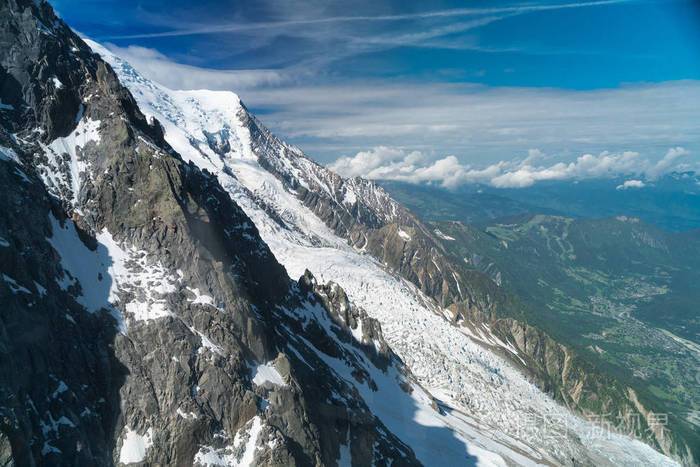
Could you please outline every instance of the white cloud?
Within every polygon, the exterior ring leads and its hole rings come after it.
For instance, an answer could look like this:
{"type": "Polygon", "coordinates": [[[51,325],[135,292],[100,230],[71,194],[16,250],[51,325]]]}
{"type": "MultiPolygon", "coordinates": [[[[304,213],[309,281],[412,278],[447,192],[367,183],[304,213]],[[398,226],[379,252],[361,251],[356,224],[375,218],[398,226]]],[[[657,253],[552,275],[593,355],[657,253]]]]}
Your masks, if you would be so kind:
{"type": "MultiPolygon", "coordinates": [[[[454,187],[466,183],[485,183],[500,188],[524,188],[541,181],[554,180],[575,180],[597,178],[611,178],[629,176],[645,176],[651,180],[670,172],[699,166],[679,160],[682,156],[690,155],[686,149],[679,147],[670,149],[661,161],[654,162],[636,152],[626,151],[618,153],[604,152],[597,155],[585,154],[570,162],[559,161],[546,165],[541,162],[551,159],[538,149],[530,149],[525,159],[499,162],[479,168],[463,164],[454,155],[437,159],[416,151],[408,152],[399,148],[381,146],[369,151],[362,151],[351,157],[341,157],[329,167],[344,176],[362,176],[372,179],[396,180],[414,183],[436,183],[446,187],[454,187]]],[[[640,188],[645,184],[640,180],[628,180],[617,189],[640,188]]]]}
{"type": "Polygon", "coordinates": [[[197,67],[174,62],[157,50],[138,46],[119,47],[109,43],[104,45],[112,52],[127,62],[145,76],[172,89],[188,90],[195,89],[230,90],[242,90],[272,85],[278,85],[291,79],[291,75],[278,70],[255,69],[251,70],[220,70],[197,67]]]}
{"type": "Polygon", "coordinates": [[[670,168],[677,167],[682,165],[679,161],[679,159],[690,154],[688,150],[682,147],[675,147],[669,149],[663,158],[647,170],[646,174],[649,179],[655,179],[668,172],[670,168]]]}
{"type": "Polygon", "coordinates": [[[368,151],[364,151],[358,152],[354,157],[345,157],[338,159],[333,165],[333,169],[347,177],[364,176],[371,173],[376,170],[385,171],[396,163],[403,162],[409,164],[416,162],[424,158],[420,152],[415,151],[407,154],[402,150],[398,148],[392,148],[384,146],[380,146],[368,151]]]}
{"type": "Polygon", "coordinates": [[[490,180],[493,186],[503,188],[517,188],[530,186],[539,181],[550,180],[558,180],[612,177],[629,173],[635,173],[645,162],[641,161],[639,153],[628,151],[619,154],[611,154],[605,151],[597,156],[586,154],[579,157],[573,162],[568,163],[560,162],[548,167],[534,166],[527,163],[520,164],[515,170],[506,172],[490,180]]]}
{"type": "Polygon", "coordinates": [[[407,152],[399,148],[380,146],[368,151],[362,151],[351,157],[343,157],[331,164],[330,168],[346,177],[362,176],[366,178],[375,179],[401,180],[415,183],[424,182],[437,182],[446,186],[455,186],[467,180],[478,181],[496,173],[493,168],[488,168],[484,171],[471,169],[462,165],[455,156],[449,156],[439,159],[435,159],[418,151],[407,152]]]}
{"type": "Polygon", "coordinates": [[[636,180],[632,179],[633,180],[627,180],[622,184],[619,185],[615,188],[618,190],[624,190],[632,188],[643,188],[647,185],[642,181],[640,180],[636,180]]]}

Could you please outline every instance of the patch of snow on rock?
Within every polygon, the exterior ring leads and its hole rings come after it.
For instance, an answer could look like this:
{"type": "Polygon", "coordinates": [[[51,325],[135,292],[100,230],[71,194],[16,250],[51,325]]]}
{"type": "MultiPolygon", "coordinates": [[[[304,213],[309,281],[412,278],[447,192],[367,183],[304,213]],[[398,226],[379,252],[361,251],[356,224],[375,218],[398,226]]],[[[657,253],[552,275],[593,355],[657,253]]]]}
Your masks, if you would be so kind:
{"type": "Polygon", "coordinates": [[[199,331],[191,327],[190,326],[190,331],[194,334],[198,335],[200,338],[201,346],[198,351],[200,353],[204,352],[204,349],[207,349],[221,356],[225,355],[223,348],[217,345],[210,340],[206,335],[199,331]]]}
{"type": "Polygon", "coordinates": [[[26,288],[18,283],[15,279],[3,273],[2,276],[3,281],[7,284],[13,293],[14,294],[20,293],[31,294],[31,291],[26,288]]]}
{"type": "Polygon", "coordinates": [[[116,293],[117,286],[113,276],[118,272],[123,261],[124,253],[120,250],[103,243],[107,239],[105,234],[98,239],[98,248],[94,251],[90,250],[81,240],[73,223],[70,219],[65,220],[63,225],[50,213],[49,218],[52,229],[52,235],[48,240],[54,249],[60,254],[64,275],[58,282],[64,291],[79,283],[82,294],[76,298],[88,311],[93,312],[106,307],[117,299],[116,293]]]}
{"type": "Polygon", "coordinates": [[[13,161],[21,165],[21,162],[15,151],[10,148],[4,147],[5,146],[0,146],[0,160],[11,161],[13,161]]]}
{"type": "Polygon", "coordinates": [[[176,412],[178,416],[184,419],[192,419],[194,420],[199,418],[197,414],[193,412],[185,412],[180,408],[178,408],[176,412]]]}
{"type": "Polygon", "coordinates": [[[253,369],[253,383],[259,386],[267,382],[280,386],[286,386],[284,379],[275,367],[273,362],[268,362],[268,363],[256,365],[253,369]]]}
{"type": "Polygon", "coordinates": [[[209,296],[210,295],[201,294],[198,288],[193,288],[187,287],[187,290],[192,293],[196,297],[193,299],[188,301],[193,304],[198,304],[210,306],[220,311],[225,311],[221,307],[217,306],[217,305],[213,297],[209,296]]]}
{"type": "Polygon", "coordinates": [[[194,459],[194,464],[200,466],[214,467],[215,466],[238,467],[248,467],[254,465],[256,450],[258,450],[258,439],[264,425],[260,417],[256,416],[237,432],[231,445],[218,449],[211,446],[201,446],[194,459]]]}
{"type": "Polygon", "coordinates": [[[152,437],[152,428],[149,428],[145,434],[141,435],[127,427],[125,436],[120,450],[119,461],[124,464],[129,464],[141,462],[145,459],[147,451],[153,444],[152,437]]]}
{"type": "Polygon", "coordinates": [[[456,239],[446,234],[445,234],[438,229],[435,229],[434,232],[438,237],[444,240],[453,241],[456,239]]]}
{"type": "Polygon", "coordinates": [[[72,195],[70,201],[76,206],[81,184],[81,177],[90,174],[89,165],[80,152],[88,143],[99,144],[101,139],[99,129],[101,124],[100,120],[93,120],[89,118],[82,118],[72,133],[65,137],[59,137],[46,146],[42,145],[48,161],[47,165],[38,165],[44,169],[40,174],[45,184],[51,193],[59,197],[64,189],[70,189],[72,195]],[[69,172],[62,171],[63,163],[63,154],[69,154],[69,172]]]}
{"type": "Polygon", "coordinates": [[[406,232],[400,229],[398,231],[399,238],[400,237],[405,241],[407,242],[411,240],[411,236],[406,232]]]}
{"type": "Polygon", "coordinates": [[[151,320],[170,315],[164,296],[175,291],[175,280],[161,264],[150,260],[146,252],[132,248],[124,250],[105,228],[96,235],[98,245],[94,251],[89,249],[79,237],[74,224],[71,220],[65,220],[63,226],[53,215],[49,215],[53,234],[48,240],[61,257],[64,275],[57,283],[65,290],[79,284],[82,293],[76,299],[91,313],[103,308],[110,309],[121,301],[118,293],[127,293],[129,298],[123,305],[123,309],[134,321],[151,320]]]}

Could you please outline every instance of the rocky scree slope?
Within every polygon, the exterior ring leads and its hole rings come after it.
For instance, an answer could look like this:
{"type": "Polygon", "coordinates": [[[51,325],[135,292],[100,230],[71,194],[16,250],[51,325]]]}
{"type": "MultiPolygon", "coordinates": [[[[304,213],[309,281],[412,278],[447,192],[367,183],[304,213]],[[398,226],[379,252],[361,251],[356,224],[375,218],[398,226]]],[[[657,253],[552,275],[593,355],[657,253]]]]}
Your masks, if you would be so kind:
{"type": "MultiPolygon", "coordinates": [[[[556,412],[568,423],[570,416],[553,406],[491,353],[472,343],[478,341],[509,355],[524,368],[538,365],[527,361],[529,352],[556,362],[546,369],[559,378],[573,374],[579,379],[587,375],[570,371],[571,363],[553,340],[545,341],[555,352],[546,353],[540,343],[543,338],[535,328],[515,329],[522,337],[518,342],[527,352],[515,347],[512,339],[501,339],[494,329],[509,321],[494,315],[493,321],[479,320],[478,295],[471,302],[477,316],[474,320],[457,319],[454,314],[429,297],[413,283],[392,272],[390,254],[381,263],[372,259],[371,244],[363,234],[375,235],[359,219],[382,230],[377,238],[395,238],[387,241],[389,247],[407,244],[432,246],[412,255],[415,266],[404,262],[418,284],[421,276],[441,290],[445,289],[442,278],[452,277],[454,283],[445,288],[464,297],[483,280],[485,290],[501,293],[499,287],[484,275],[476,272],[474,281],[462,281],[454,259],[441,254],[435,239],[441,233],[431,231],[374,185],[361,179],[344,180],[310,160],[299,151],[276,138],[255,119],[233,93],[208,91],[172,91],[143,77],[127,63],[93,42],[88,43],[114,67],[123,83],[130,89],[145,114],[157,118],[163,125],[166,139],[185,159],[216,175],[222,186],[253,220],[267,243],[289,271],[300,275],[307,266],[322,277],[335,280],[374,317],[380,319],[385,330],[389,327],[390,343],[426,385],[450,389],[449,398],[484,422],[528,441],[533,458],[553,456],[554,462],[567,463],[573,458],[586,463],[587,450],[604,453],[606,460],[589,459],[587,463],[603,463],[637,451],[642,458],[653,454],[643,449],[631,448],[630,440],[616,439],[612,444],[625,450],[610,454],[613,446],[598,438],[581,440],[572,435],[569,443],[542,442],[543,427],[523,426],[531,409],[541,414],[556,412]],[[331,199],[330,220],[321,218],[310,209],[310,199],[331,199]],[[349,246],[346,234],[355,228],[360,242],[349,246]],[[526,397],[525,406],[513,406],[509,402],[526,397]],[[497,416],[507,410],[510,415],[507,419],[497,416]],[[448,320],[460,326],[448,326],[448,320]],[[335,184],[344,188],[338,193],[335,184]]],[[[484,446],[489,441],[472,432],[464,438],[484,446]]],[[[575,430],[589,430],[572,419],[575,430]]],[[[482,294],[483,303],[490,299],[489,294],[482,294]]]]}
{"type": "Polygon", "coordinates": [[[126,464],[177,465],[334,465],[338,463],[417,465],[414,453],[367,406],[367,396],[380,393],[375,379],[384,374],[383,394],[410,394],[422,391],[382,339],[380,326],[359,309],[349,306],[337,285],[319,286],[308,273],[299,282],[291,281],[260,237],[255,226],[212,175],[184,161],[165,141],[159,123],[147,120],[109,67],[55,15],[46,2],[11,0],[0,3],[0,180],[2,184],[0,227],[0,463],[22,465],[101,465],[126,464]]]}

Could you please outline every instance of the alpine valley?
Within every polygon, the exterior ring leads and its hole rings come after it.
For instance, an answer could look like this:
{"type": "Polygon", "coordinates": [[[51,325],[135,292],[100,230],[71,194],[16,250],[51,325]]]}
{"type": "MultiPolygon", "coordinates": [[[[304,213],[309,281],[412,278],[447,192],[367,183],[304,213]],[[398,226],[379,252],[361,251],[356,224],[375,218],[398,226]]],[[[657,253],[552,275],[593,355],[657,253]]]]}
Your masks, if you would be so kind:
{"type": "MultiPolygon", "coordinates": [[[[232,92],[174,91],[147,79],[106,49],[73,33],[44,0],[0,0],[0,465],[331,465],[696,465],[697,438],[652,420],[656,409],[624,379],[598,367],[579,349],[532,318],[528,303],[490,271],[467,265],[435,226],[421,220],[372,181],[342,178],[271,134],[232,92]]],[[[501,227],[494,235],[516,237],[515,227],[501,227]]],[[[487,238],[483,256],[497,255],[487,238]]]]}

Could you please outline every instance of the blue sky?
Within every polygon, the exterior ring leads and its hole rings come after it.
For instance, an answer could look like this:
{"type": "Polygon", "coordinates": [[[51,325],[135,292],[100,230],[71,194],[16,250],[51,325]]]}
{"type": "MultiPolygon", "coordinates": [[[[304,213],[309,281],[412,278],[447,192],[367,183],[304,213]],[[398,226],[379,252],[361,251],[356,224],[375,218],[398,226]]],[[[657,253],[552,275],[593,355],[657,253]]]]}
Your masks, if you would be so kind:
{"type": "Polygon", "coordinates": [[[252,1],[59,0],[52,2],[62,17],[79,32],[111,47],[149,77],[175,88],[208,88],[233,90],[274,130],[324,163],[382,148],[422,154],[425,164],[453,154],[463,165],[484,164],[526,156],[532,148],[562,160],[572,160],[586,153],[636,151],[652,159],[662,158],[671,147],[685,147],[692,157],[698,152],[700,109],[700,6],[691,0],[569,1],[526,2],[304,1],[274,0],[252,1]]]}

